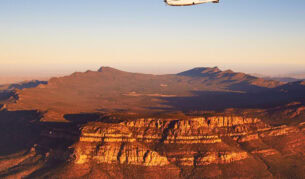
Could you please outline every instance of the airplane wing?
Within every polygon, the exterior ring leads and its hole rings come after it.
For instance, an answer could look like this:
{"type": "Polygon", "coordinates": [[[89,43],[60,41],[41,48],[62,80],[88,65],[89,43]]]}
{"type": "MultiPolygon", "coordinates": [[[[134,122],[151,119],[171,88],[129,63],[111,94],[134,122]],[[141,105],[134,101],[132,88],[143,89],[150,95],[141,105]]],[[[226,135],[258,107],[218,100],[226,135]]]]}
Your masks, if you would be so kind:
{"type": "Polygon", "coordinates": [[[166,3],[171,6],[187,6],[200,4],[205,3],[211,2],[214,3],[219,3],[219,0],[164,0],[165,2],[166,3]]]}

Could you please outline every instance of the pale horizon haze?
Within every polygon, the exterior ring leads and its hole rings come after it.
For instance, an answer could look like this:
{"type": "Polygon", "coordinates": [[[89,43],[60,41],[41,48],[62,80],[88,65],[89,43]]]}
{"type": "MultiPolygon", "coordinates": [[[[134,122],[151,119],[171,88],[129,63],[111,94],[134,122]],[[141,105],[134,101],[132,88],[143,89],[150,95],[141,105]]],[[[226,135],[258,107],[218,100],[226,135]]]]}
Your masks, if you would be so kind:
{"type": "Polygon", "coordinates": [[[34,79],[46,79],[52,76],[66,75],[76,71],[96,70],[101,66],[109,66],[127,71],[160,74],[176,73],[196,67],[210,67],[217,66],[223,69],[231,69],[235,71],[268,75],[278,75],[290,73],[305,73],[305,0],[290,1],[280,0],[220,0],[219,4],[212,3],[186,7],[169,7],[161,0],[100,1],[96,0],[54,0],[50,1],[36,0],[0,0],[0,83],[4,83],[34,79]]]}

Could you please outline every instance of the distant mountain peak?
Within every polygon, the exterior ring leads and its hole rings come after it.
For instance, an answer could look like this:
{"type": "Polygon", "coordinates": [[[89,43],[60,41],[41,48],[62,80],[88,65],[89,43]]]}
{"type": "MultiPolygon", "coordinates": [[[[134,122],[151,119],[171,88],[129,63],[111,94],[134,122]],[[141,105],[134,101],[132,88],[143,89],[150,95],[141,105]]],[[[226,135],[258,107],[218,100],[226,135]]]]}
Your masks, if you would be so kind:
{"type": "Polygon", "coordinates": [[[248,77],[257,78],[255,77],[250,76],[252,75],[248,75],[244,73],[235,72],[229,69],[224,71],[220,70],[217,66],[215,67],[199,67],[179,73],[178,75],[189,76],[193,77],[197,76],[204,77],[212,77],[212,76],[220,78],[223,77],[229,76],[237,78],[243,78],[248,77]]]}
{"type": "Polygon", "coordinates": [[[235,73],[235,72],[229,69],[222,72],[226,73],[235,73]]]}
{"type": "Polygon", "coordinates": [[[201,73],[214,73],[221,72],[221,70],[217,67],[214,67],[210,68],[204,68],[204,71],[203,69],[201,73]]]}
{"type": "Polygon", "coordinates": [[[218,73],[222,71],[217,67],[197,67],[195,68],[194,68],[190,70],[185,71],[180,73],[178,73],[178,75],[189,76],[201,76],[205,74],[218,73]]]}
{"type": "Polygon", "coordinates": [[[106,66],[103,66],[99,68],[98,72],[123,72],[123,71],[110,67],[106,66]]]}
{"type": "Polygon", "coordinates": [[[193,69],[176,74],[182,76],[196,77],[200,77],[207,78],[210,80],[218,80],[219,83],[230,81],[236,83],[247,83],[256,86],[272,88],[277,86],[282,85],[280,82],[269,80],[265,80],[261,78],[259,78],[243,73],[239,72],[235,72],[231,70],[227,70],[223,71],[216,67],[209,68],[209,67],[198,67],[193,69]]]}

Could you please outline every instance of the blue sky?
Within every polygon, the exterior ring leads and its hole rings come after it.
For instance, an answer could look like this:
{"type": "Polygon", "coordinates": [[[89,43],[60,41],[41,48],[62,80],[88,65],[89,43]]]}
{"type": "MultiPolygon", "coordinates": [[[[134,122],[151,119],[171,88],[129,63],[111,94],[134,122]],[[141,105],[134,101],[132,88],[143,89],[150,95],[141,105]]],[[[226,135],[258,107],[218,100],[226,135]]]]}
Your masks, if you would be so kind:
{"type": "Polygon", "coordinates": [[[189,7],[170,7],[164,4],[163,0],[124,0],[112,1],[90,0],[0,0],[0,74],[17,74],[67,73],[89,69],[96,70],[100,65],[111,66],[125,70],[154,73],[172,73],[198,66],[214,66],[252,73],[278,74],[305,70],[305,0],[286,1],[280,0],[223,0],[218,4],[205,4],[189,7]]]}

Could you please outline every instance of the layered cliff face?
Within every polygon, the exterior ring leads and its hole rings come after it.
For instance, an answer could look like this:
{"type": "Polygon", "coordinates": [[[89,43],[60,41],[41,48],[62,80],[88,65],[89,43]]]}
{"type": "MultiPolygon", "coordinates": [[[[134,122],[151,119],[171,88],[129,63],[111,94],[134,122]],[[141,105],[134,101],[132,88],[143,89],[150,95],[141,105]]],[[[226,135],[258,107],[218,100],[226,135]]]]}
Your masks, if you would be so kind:
{"type": "Polygon", "coordinates": [[[115,163],[122,164],[141,165],[146,166],[161,166],[169,164],[167,158],[160,155],[156,152],[151,150],[144,145],[138,143],[131,132],[124,125],[118,124],[111,125],[107,124],[99,123],[94,123],[93,126],[85,126],[82,130],[81,136],[76,148],[76,164],[82,164],[93,160],[98,163],[117,164],[115,163]]]}
{"type": "Polygon", "coordinates": [[[167,176],[174,178],[216,178],[246,177],[259,178],[286,178],[291,176],[300,177],[305,176],[304,170],[305,152],[305,121],[298,122],[293,125],[272,125],[259,118],[215,113],[215,115],[189,116],[185,118],[159,118],[155,117],[119,120],[114,119],[77,123],[37,123],[39,129],[38,133],[33,134],[32,146],[29,150],[17,153],[0,158],[0,177],[56,177],[81,178],[85,177],[94,178],[100,177],[105,178],[135,178],[139,177],[148,178],[163,178],[167,176]]]}
{"type": "MultiPolygon", "coordinates": [[[[86,124],[81,130],[81,137],[75,146],[74,157],[75,155],[74,165],[95,164],[123,165],[147,167],[164,167],[173,168],[180,173],[179,177],[188,177],[195,176],[197,171],[204,170],[205,167],[226,166],[230,168],[242,165],[258,165],[257,170],[247,172],[247,176],[264,177],[274,177],[273,168],[278,167],[274,164],[268,164],[269,160],[278,157],[285,161],[287,159],[282,154],[294,156],[298,154],[302,156],[301,160],[304,160],[304,150],[305,145],[304,141],[304,124],[302,123],[297,127],[281,126],[273,127],[256,118],[252,118],[237,116],[210,116],[206,117],[192,117],[183,120],[173,119],[143,118],[116,124],[97,122],[86,124]],[[297,134],[299,138],[295,140],[289,139],[286,147],[279,148],[276,140],[284,140],[292,137],[297,134]],[[255,173],[258,169],[260,174],[255,173]],[[267,169],[271,166],[272,170],[267,169]]],[[[225,169],[219,169],[218,177],[223,177],[229,175],[225,169]]],[[[246,174],[237,172],[237,176],[243,177],[246,174]]]]}

